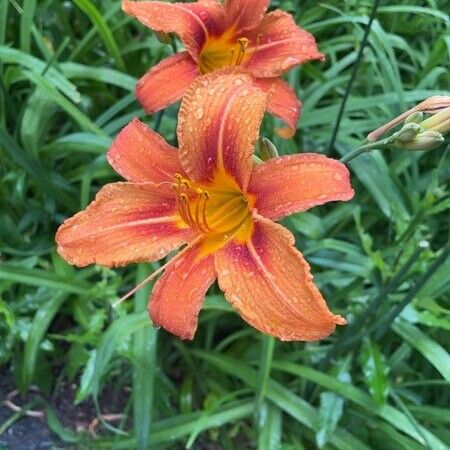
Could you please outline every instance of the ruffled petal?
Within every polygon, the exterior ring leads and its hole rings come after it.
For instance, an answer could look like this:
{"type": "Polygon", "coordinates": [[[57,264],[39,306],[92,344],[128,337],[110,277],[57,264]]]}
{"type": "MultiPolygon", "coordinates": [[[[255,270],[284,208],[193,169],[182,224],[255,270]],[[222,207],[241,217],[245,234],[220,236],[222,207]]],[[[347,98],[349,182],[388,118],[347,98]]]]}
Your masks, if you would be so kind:
{"type": "Polygon", "coordinates": [[[270,0],[226,0],[224,4],[226,13],[228,26],[238,30],[255,26],[261,21],[270,3],[270,0]]]}
{"type": "Polygon", "coordinates": [[[174,193],[169,184],[157,185],[150,183],[141,184],[127,183],[115,183],[104,186],[98,193],[95,200],[85,209],[63,223],[56,234],[57,249],[59,254],[71,264],[82,267],[95,263],[110,267],[125,265],[129,263],[158,260],[193,238],[191,230],[183,226],[180,218],[177,213],[174,193]]]}
{"type": "Polygon", "coordinates": [[[155,284],[149,303],[149,310],[151,319],[155,325],[159,326],[183,339],[193,339],[197,327],[198,317],[206,293],[208,289],[216,279],[213,256],[200,256],[199,246],[194,246],[178,255],[170,262],[161,278],[155,284]]]}
{"type": "Polygon", "coordinates": [[[260,215],[276,220],[294,213],[304,211],[312,207],[332,201],[348,201],[355,195],[350,183],[350,175],[346,166],[338,161],[319,154],[307,153],[275,158],[255,167],[248,189],[256,198],[255,207],[260,215]]]}
{"type": "Polygon", "coordinates": [[[177,34],[192,57],[196,60],[205,41],[209,35],[218,35],[223,32],[225,24],[225,15],[223,5],[217,1],[211,0],[204,0],[197,2],[188,4],[184,3],[174,3],[158,1],[136,1],[124,0],[122,3],[122,9],[126,14],[134,16],[142,23],[151,29],[155,31],[177,34]]]}
{"type": "Polygon", "coordinates": [[[294,91],[289,84],[280,78],[260,78],[255,81],[256,85],[266,92],[270,92],[268,106],[267,105],[268,111],[286,123],[287,127],[281,128],[277,128],[276,131],[280,136],[286,139],[292,138],[296,130],[301,111],[301,104],[294,91]]]}
{"type": "Polygon", "coordinates": [[[345,319],[330,312],[322,296],[313,282],[309,265],[294,246],[294,238],[288,230],[266,219],[261,218],[256,220],[252,239],[246,244],[230,243],[216,254],[215,262],[220,288],[224,291],[226,299],[238,310],[244,320],[262,332],[286,340],[314,341],[326,337],[334,331],[336,324],[346,324],[345,319]]]}
{"type": "Polygon", "coordinates": [[[277,77],[297,65],[316,59],[323,60],[325,56],[319,52],[314,37],[309,33],[296,25],[291,15],[279,10],[277,10],[266,15],[258,27],[252,31],[250,35],[246,33],[252,44],[251,50],[253,54],[246,64],[246,68],[258,77],[264,78],[277,77]]]}
{"type": "Polygon", "coordinates": [[[180,52],[165,59],[155,66],[150,69],[138,82],[136,86],[136,96],[144,108],[148,113],[153,113],[160,110],[181,99],[185,91],[189,85],[200,73],[197,64],[187,52],[180,52]]]}
{"type": "Polygon", "coordinates": [[[192,180],[203,183],[212,182],[218,172],[225,171],[235,180],[241,189],[245,190],[251,173],[252,163],[252,155],[267,102],[267,94],[255,87],[251,75],[240,72],[237,68],[226,68],[204,76],[193,82],[183,99],[179,115],[178,130],[178,137],[180,149],[180,159],[185,171],[192,180]]]}
{"type": "Polygon", "coordinates": [[[184,172],[178,158],[178,150],[167,143],[161,136],[150,129],[142,122],[135,118],[119,133],[109,149],[107,156],[108,161],[115,170],[128,181],[139,183],[151,182],[157,184],[163,182],[170,182],[174,180],[175,174],[183,174],[184,172]]]}

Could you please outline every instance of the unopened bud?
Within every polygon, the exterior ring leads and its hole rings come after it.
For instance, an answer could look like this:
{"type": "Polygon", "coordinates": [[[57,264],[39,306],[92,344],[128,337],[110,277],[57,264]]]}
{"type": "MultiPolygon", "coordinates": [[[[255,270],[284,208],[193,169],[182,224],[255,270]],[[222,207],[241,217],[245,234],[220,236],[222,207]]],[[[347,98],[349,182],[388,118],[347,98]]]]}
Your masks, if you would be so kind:
{"type": "Polygon", "coordinates": [[[433,96],[420,103],[384,125],[371,133],[367,137],[368,142],[375,142],[379,140],[381,136],[382,136],[414,113],[417,112],[424,112],[428,114],[436,114],[450,107],[450,96],[433,96]]]}
{"type": "Polygon", "coordinates": [[[266,161],[270,159],[275,158],[279,156],[278,151],[275,145],[268,139],[264,137],[260,140],[259,151],[260,158],[264,161],[266,161]]]}
{"type": "Polygon", "coordinates": [[[399,141],[397,142],[405,143],[410,141],[415,138],[417,134],[421,131],[421,126],[415,123],[408,123],[395,135],[396,137],[394,141],[395,142],[399,141]]]}
{"type": "Polygon", "coordinates": [[[430,117],[421,123],[421,127],[427,130],[432,131],[436,131],[442,134],[444,134],[450,131],[450,107],[449,107],[434,115],[430,117]]]}
{"type": "Polygon", "coordinates": [[[164,44],[170,44],[172,40],[172,38],[170,34],[164,32],[156,31],[154,33],[159,41],[164,44]]]}
{"type": "Polygon", "coordinates": [[[415,136],[410,142],[396,142],[395,147],[404,149],[409,150],[431,150],[440,146],[445,140],[441,133],[434,131],[425,131],[415,136]]]}
{"type": "Polygon", "coordinates": [[[405,120],[404,123],[407,124],[412,123],[416,123],[418,124],[422,122],[424,114],[420,111],[416,111],[408,116],[405,120]]]}

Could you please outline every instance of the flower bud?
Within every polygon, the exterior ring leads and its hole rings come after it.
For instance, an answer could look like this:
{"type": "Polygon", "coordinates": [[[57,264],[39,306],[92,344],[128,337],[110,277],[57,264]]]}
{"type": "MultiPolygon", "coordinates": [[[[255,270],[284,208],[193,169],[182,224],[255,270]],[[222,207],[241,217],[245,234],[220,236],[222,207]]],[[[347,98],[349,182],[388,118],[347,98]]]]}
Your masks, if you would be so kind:
{"type": "Polygon", "coordinates": [[[275,145],[268,139],[264,137],[262,137],[260,142],[259,149],[259,153],[261,160],[266,161],[270,159],[275,158],[279,156],[278,151],[275,145]]]}
{"type": "Polygon", "coordinates": [[[405,120],[404,123],[407,124],[412,123],[416,123],[418,124],[422,122],[424,114],[420,111],[416,111],[408,116],[405,120]]]}
{"type": "Polygon", "coordinates": [[[155,31],[154,33],[159,41],[164,44],[170,44],[172,41],[172,37],[170,34],[163,32],[159,31],[155,31]]]}
{"type": "Polygon", "coordinates": [[[410,141],[422,130],[420,125],[416,123],[407,123],[407,124],[403,126],[401,130],[395,135],[396,137],[394,141],[395,142],[399,141],[397,142],[405,143],[410,141]]]}
{"type": "Polygon", "coordinates": [[[409,150],[431,150],[441,145],[445,140],[441,133],[434,131],[425,131],[415,136],[410,142],[397,142],[393,145],[398,148],[409,150]]]}
{"type": "Polygon", "coordinates": [[[428,114],[436,114],[450,107],[450,96],[433,96],[420,103],[384,125],[372,132],[367,137],[368,142],[376,142],[389,131],[416,112],[424,112],[428,114]]]}
{"type": "Polygon", "coordinates": [[[450,131],[450,107],[449,107],[436,114],[435,114],[424,121],[420,124],[422,128],[431,131],[436,131],[442,134],[444,134],[450,131]]]}

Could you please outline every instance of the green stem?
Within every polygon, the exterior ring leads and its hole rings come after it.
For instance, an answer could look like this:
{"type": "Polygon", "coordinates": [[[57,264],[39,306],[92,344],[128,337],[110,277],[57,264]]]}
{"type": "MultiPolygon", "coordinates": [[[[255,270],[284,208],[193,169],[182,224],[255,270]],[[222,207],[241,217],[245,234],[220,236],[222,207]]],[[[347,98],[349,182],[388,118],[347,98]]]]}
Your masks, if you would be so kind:
{"type": "Polygon", "coordinates": [[[347,154],[342,157],[339,161],[343,163],[347,163],[349,162],[358,156],[365,153],[375,149],[381,149],[386,148],[392,139],[392,135],[391,137],[376,142],[365,144],[359,147],[347,154]]]}
{"type": "Polygon", "coordinates": [[[271,368],[272,362],[275,343],[274,337],[266,335],[264,335],[262,339],[261,350],[260,362],[258,371],[258,375],[256,388],[255,405],[255,415],[257,419],[261,411],[262,404],[265,396],[271,368]]]}
{"type": "MultiPolygon", "coordinates": [[[[133,356],[134,360],[133,375],[133,405],[134,431],[137,442],[136,448],[140,450],[146,450],[149,446],[151,431],[151,423],[154,394],[154,383],[156,368],[157,338],[157,330],[149,324],[147,327],[135,333],[133,344],[133,356]]],[[[150,285],[136,294],[135,301],[135,312],[141,312],[146,311],[150,285]]],[[[147,277],[150,271],[144,264],[138,265],[137,276],[138,283],[147,277]]]]}
{"type": "Polygon", "coordinates": [[[363,57],[364,51],[367,44],[371,28],[381,2],[381,0],[374,0],[373,6],[364,34],[350,78],[345,92],[344,97],[339,110],[337,119],[335,124],[330,142],[328,147],[329,153],[333,150],[345,109],[353,84],[356,78],[357,72],[363,57]]]}

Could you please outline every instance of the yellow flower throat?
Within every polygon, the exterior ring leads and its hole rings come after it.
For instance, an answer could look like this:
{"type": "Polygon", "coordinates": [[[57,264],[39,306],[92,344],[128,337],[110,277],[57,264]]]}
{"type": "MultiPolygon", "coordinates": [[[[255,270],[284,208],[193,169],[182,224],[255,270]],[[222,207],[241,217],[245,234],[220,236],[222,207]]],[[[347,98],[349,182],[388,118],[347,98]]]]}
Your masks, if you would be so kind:
{"type": "Polygon", "coordinates": [[[207,185],[198,184],[184,178],[177,173],[173,187],[176,193],[178,210],[183,226],[188,226],[204,236],[203,253],[211,253],[226,244],[229,240],[234,239],[243,242],[248,239],[252,231],[251,208],[254,203],[253,197],[243,193],[232,178],[224,172],[217,174],[213,182],[207,185]]]}
{"type": "Polygon", "coordinates": [[[253,54],[257,51],[261,37],[261,35],[257,36],[255,46],[250,48],[251,42],[248,38],[242,37],[237,39],[233,39],[234,30],[231,30],[219,37],[209,37],[206,41],[200,55],[199,68],[202,74],[209,73],[221,68],[229,66],[238,66],[248,61],[253,54]]]}

